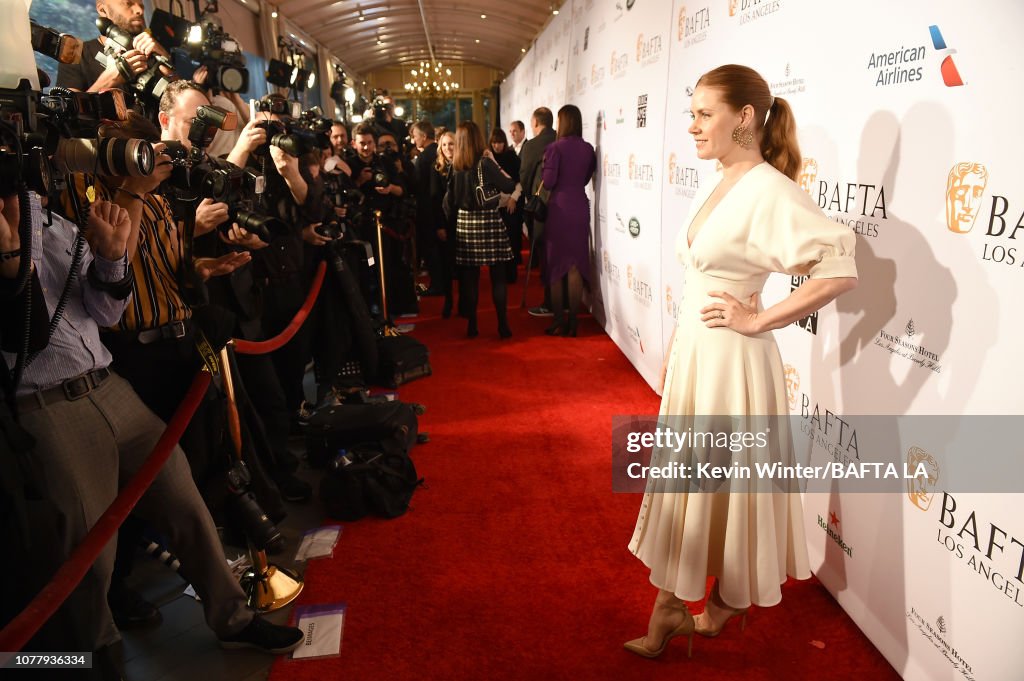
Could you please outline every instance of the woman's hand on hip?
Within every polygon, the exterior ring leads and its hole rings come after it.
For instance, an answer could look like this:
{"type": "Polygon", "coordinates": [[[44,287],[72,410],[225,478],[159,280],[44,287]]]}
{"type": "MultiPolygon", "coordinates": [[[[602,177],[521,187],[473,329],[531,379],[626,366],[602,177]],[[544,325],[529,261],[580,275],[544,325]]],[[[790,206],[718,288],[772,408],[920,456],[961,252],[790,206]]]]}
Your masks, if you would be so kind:
{"type": "Polygon", "coordinates": [[[758,292],[751,294],[749,304],[745,304],[727,292],[721,291],[709,291],[708,296],[721,299],[722,302],[711,303],[700,310],[702,320],[708,328],[726,327],[745,335],[752,336],[762,333],[758,310],[758,292]]]}

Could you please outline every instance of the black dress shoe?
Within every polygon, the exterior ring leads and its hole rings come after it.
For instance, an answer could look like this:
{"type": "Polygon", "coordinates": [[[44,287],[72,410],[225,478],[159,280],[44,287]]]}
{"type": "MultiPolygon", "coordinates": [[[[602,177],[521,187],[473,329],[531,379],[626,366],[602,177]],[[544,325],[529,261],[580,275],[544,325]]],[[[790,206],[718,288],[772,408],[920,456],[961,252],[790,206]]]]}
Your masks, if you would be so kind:
{"type": "Polygon", "coordinates": [[[112,613],[114,621],[118,628],[124,630],[159,624],[162,620],[162,616],[158,608],[152,603],[144,599],[138,592],[123,585],[112,585],[108,595],[108,603],[112,613]]]}
{"type": "Polygon", "coordinates": [[[253,648],[274,654],[280,654],[292,651],[301,645],[304,638],[302,631],[298,628],[273,624],[257,615],[247,626],[235,635],[219,638],[220,644],[223,648],[229,649],[244,648],[253,648]]]}

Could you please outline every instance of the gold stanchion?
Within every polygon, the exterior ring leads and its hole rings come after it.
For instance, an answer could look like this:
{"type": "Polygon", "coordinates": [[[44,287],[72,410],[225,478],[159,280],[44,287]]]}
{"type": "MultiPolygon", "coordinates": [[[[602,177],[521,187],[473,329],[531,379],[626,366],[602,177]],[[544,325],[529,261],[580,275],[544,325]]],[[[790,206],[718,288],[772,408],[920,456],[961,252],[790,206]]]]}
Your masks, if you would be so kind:
{"type": "Polygon", "coordinates": [[[382,332],[384,336],[396,336],[400,335],[397,330],[392,324],[388,313],[383,246],[383,226],[381,222],[381,210],[374,210],[373,213],[375,220],[378,250],[378,266],[381,294],[382,313],[384,320],[384,328],[382,332]]]}
{"type": "MultiPolygon", "coordinates": [[[[300,576],[292,571],[268,563],[266,552],[261,549],[257,550],[250,541],[249,548],[251,566],[240,576],[240,583],[248,598],[248,605],[259,612],[267,612],[277,610],[292,602],[302,591],[304,584],[300,576]]],[[[240,419],[234,395],[229,350],[226,345],[220,352],[221,368],[224,390],[227,399],[228,425],[237,460],[242,461],[242,448],[240,419]]]]}

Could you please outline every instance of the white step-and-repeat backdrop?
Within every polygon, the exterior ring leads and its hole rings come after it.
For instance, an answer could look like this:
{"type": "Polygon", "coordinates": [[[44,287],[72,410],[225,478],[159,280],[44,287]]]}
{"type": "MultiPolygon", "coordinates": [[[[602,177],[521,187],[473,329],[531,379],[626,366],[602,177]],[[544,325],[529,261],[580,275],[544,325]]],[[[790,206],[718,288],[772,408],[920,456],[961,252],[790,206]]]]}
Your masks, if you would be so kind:
{"type": "MultiPolygon", "coordinates": [[[[656,383],[679,301],[682,274],[673,247],[697,188],[713,177],[714,165],[697,160],[687,129],[690,92],[700,74],[725,62],[756,68],[796,112],[804,164],[800,183],[827,215],[856,231],[860,287],[813,316],[776,333],[787,368],[792,414],[801,419],[817,460],[858,461],[857,429],[874,423],[852,415],[1003,415],[1024,413],[1021,295],[1024,290],[1024,141],[1019,113],[1024,104],[1024,53],[1019,49],[1024,3],[1008,0],[970,4],[948,1],[826,3],[802,0],[569,0],[501,87],[501,122],[528,121],[533,108],[574,103],[584,112],[584,137],[597,148],[600,172],[591,189],[593,216],[592,301],[596,317],[649,383],[656,383]],[[825,429],[843,418],[849,427],[825,429]]],[[[953,477],[935,466],[925,494],[852,494],[849,484],[834,483],[832,493],[804,497],[808,538],[816,574],[905,679],[1024,680],[1024,495],[957,489],[953,477]]],[[[775,274],[763,298],[767,306],[787,295],[801,281],[775,274]]],[[[925,446],[908,448],[908,460],[932,462],[925,446]]],[[[1019,441],[1007,441],[1006,451],[1020,451],[1019,441]]]]}

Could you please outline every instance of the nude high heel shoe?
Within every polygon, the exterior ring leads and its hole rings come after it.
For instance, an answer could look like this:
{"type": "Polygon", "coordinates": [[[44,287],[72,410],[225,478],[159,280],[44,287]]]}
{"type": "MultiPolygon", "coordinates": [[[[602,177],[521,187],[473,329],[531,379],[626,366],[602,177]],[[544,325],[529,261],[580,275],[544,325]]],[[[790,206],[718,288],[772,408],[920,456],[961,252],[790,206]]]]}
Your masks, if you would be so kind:
{"type": "Polygon", "coordinates": [[[717,580],[707,603],[720,612],[725,612],[729,614],[720,622],[716,624],[708,612],[707,605],[704,612],[699,615],[700,621],[695,621],[695,634],[710,638],[717,637],[722,631],[729,620],[735,617],[740,617],[740,631],[744,630],[749,608],[736,609],[729,606],[720,598],[717,580]]]}
{"type": "Polygon", "coordinates": [[[659,604],[667,610],[680,611],[684,614],[683,622],[675,628],[666,634],[659,647],[655,649],[649,648],[646,643],[646,636],[626,642],[624,648],[633,653],[646,658],[656,658],[662,654],[672,639],[681,636],[688,636],[688,657],[692,657],[692,647],[695,624],[694,618],[684,604],[680,608],[667,606],[659,604]]]}

